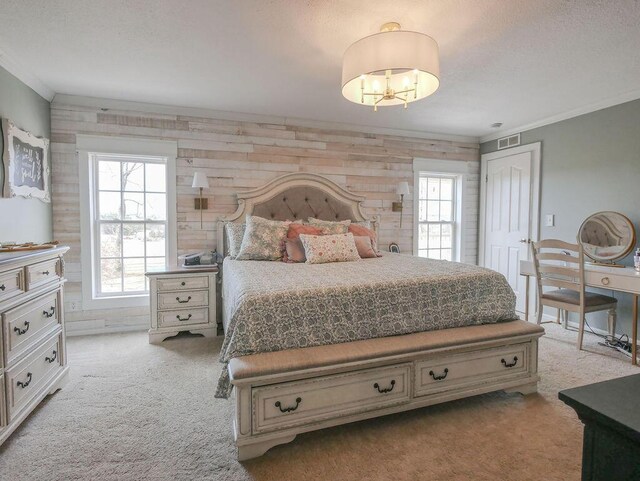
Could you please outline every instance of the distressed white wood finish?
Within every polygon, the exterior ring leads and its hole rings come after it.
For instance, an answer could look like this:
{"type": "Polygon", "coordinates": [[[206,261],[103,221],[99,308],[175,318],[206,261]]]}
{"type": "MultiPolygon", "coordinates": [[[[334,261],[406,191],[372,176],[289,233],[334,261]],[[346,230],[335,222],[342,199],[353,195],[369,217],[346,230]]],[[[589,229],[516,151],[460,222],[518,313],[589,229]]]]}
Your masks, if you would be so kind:
{"type": "Polygon", "coordinates": [[[217,271],[215,265],[210,271],[204,272],[195,270],[191,271],[184,269],[167,270],[167,272],[147,273],[150,283],[150,294],[149,343],[156,344],[183,331],[200,334],[206,337],[215,337],[218,331],[216,301],[216,281],[217,271]]]}
{"type": "Polygon", "coordinates": [[[500,390],[528,394],[536,391],[538,379],[538,339],[543,332],[533,334],[519,335],[481,342],[471,340],[462,344],[394,355],[382,358],[373,356],[369,359],[308,369],[291,369],[282,372],[238,380],[233,379],[235,402],[234,437],[238,450],[238,460],[244,460],[260,456],[273,446],[292,441],[297,434],[480,394],[500,390]],[[423,374],[437,368],[448,368],[448,374],[434,390],[423,374]],[[299,405],[297,409],[282,413],[274,409],[276,400],[285,408],[299,405]],[[374,383],[385,389],[391,387],[391,380],[396,380],[395,389],[380,393],[374,383]],[[367,388],[371,396],[362,394],[367,388]],[[378,398],[379,404],[371,400],[378,398]]]}
{"type": "Polygon", "coordinates": [[[64,312],[61,308],[63,304],[64,264],[62,256],[68,251],[68,246],[54,249],[24,253],[0,254],[0,279],[19,279],[20,289],[14,290],[12,295],[0,301],[0,317],[2,324],[0,337],[0,445],[45,397],[59,389],[66,381],[68,370],[65,346],[64,312]],[[50,266],[50,275],[39,276],[35,282],[27,282],[31,274],[42,271],[42,266],[50,266]]]}
{"type": "Polygon", "coordinates": [[[410,219],[413,215],[412,196],[405,197],[404,222],[399,229],[399,214],[391,211],[391,203],[400,199],[395,194],[398,181],[413,183],[413,157],[469,162],[479,162],[479,143],[454,140],[425,139],[381,132],[374,128],[369,132],[348,130],[343,126],[321,128],[279,118],[271,120],[221,119],[204,112],[197,115],[173,107],[145,105],[145,112],[126,106],[102,105],[101,101],[81,102],[81,98],[62,96],[51,105],[51,141],[54,238],[71,246],[72,250],[66,258],[68,283],[65,288],[68,332],[86,333],[130,329],[143,329],[148,326],[148,308],[94,309],[83,306],[80,255],[80,204],[76,135],[125,136],[133,138],[175,140],[178,144],[177,173],[177,212],[178,254],[215,248],[217,239],[216,223],[221,218],[237,211],[236,193],[256,188],[284,174],[295,172],[319,174],[328,178],[349,191],[366,197],[361,209],[366,217],[380,216],[379,242],[383,248],[393,241],[398,243],[403,252],[411,252],[413,229],[410,219]],[[210,207],[204,213],[204,228],[200,229],[200,212],[193,209],[193,200],[198,192],[190,187],[194,171],[204,171],[212,187],[204,192],[210,207]]]}

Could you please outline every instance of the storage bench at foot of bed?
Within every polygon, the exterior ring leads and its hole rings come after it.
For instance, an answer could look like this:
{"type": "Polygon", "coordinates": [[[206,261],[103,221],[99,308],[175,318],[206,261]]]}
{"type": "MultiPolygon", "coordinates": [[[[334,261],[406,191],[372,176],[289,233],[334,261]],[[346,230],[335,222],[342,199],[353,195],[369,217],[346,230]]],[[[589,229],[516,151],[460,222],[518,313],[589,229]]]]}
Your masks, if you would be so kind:
{"type": "Polygon", "coordinates": [[[463,327],[330,345],[259,354],[232,359],[229,365],[229,375],[234,386],[235,404],[234,435],[240,461],[259,456],[275,445],[292,441],[297,434],[498,390],[517,391],[526,394],[536,391],[538,378],[537,371],[538,338],[545,332],[540,326],[521,321],[463,327]]]}

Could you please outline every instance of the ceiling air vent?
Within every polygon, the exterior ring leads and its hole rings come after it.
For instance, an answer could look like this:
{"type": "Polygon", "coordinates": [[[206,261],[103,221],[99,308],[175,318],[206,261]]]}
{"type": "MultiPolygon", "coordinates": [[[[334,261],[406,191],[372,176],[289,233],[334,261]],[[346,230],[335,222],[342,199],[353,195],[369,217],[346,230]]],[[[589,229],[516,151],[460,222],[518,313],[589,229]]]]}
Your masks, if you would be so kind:
{"type": "Polygon", "coordinates": [[[511,136],[498,139],[498,150],[499,150],[512,147],[517,146],[520,144],[520,133],[511,136]]]}

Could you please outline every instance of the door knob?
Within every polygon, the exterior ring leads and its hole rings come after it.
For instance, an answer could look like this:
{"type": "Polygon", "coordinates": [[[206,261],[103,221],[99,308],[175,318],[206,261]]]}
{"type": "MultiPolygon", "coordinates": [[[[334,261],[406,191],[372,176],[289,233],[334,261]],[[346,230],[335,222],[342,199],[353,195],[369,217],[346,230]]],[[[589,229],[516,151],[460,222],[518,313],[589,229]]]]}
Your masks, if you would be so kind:
{"type": "Polygon", "coordinates": [[[530,239],[522,238],[521,238],[519,242],[522,243],[530,243],[531,241],[530,239]]]}

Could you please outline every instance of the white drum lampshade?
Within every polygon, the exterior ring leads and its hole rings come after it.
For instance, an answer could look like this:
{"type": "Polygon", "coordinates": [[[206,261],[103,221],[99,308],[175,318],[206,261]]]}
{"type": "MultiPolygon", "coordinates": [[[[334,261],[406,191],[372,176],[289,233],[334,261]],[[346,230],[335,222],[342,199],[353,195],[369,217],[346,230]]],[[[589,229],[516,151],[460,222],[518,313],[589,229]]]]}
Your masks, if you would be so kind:
{"type": "Polygon", "coordinates": [[[345,98],[353,102],[375,107],[405,104],[405,109],[408,103],[424,98],[434,93],[439,87],[439,52],[437,42],[427,35],[416,32],[399,30],[400,26],[396,22],[382,25],[382,32],[364,38],[351,45],[346,51],[343,58],[342,81],[342,93],[345,98]]]}
{"type": "Polygon", "coordinates": [[[195,172],[194,175],[192,183],[192,188],[209,188],[209,184],[207,176],[202,172],[195,172]]]}

